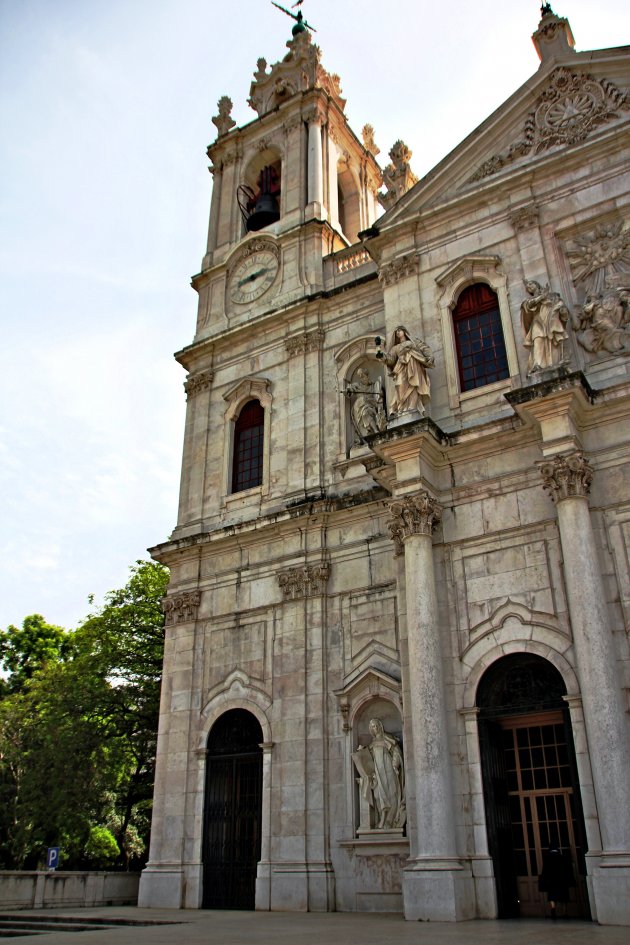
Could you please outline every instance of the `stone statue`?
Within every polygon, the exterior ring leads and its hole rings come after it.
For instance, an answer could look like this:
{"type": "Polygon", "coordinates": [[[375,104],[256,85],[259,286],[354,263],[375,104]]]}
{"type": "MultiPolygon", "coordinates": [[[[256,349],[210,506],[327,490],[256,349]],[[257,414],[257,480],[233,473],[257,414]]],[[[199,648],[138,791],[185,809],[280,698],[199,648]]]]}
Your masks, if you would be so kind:
{"type": "Polygon", "coordinates": [[[597,295],[587,295],[580,312],[573,319],[573,326],[576,330],[578,343],[586,350],[593,353],[605,352],[616,353],[623,351],[630,351],[630,287],[614,287],[609,285],[605,293],[597,295]]]}
{"type": "Polygon", "coordinates": [[[565,327],[569,317],[568,309],[558,293],[550,291],[549,284],[543,288],[536,280],[526,280],[525,285],[529,297],[521,303],[521,321],[524,334],[524,345],[530,349],[527,371],[529,375],[542,371],[559,367],[569,362],[569,358],[565,353],[565,341],[569,338],[565,327]]]}
{"type": "Polygon", "coordinates": [[[211,119],[217,128],[219,137],[227,134],[236,123],[231,117],[231,113],[233,105],[231,99],[227,96],[222,96],[218,101],[217,106],[218,110],[218,114],[211,119]]]}
{"type": "Polygon", "coordinates": [[[360,746],[352,757],[360,776],[360,791],[363,798],[374,812],[373,821],[368,829],[391,830],[402,829],[406,821],[405,786],[403,756],[399,742],[395,737],[385,733],[381,719],[373,718],[368,725],[372,740],[368,747],[360,746]]]}
{"type": "Polygon", "coordinates": [[[361,367],[356,371],[356,380],[348,384],[344,392],[351,400],[351,415],[354,428],[361,439],[370,434],[386,430],[386,418],[384,406],[384,394],[380,378],[372,382],[366,369],[361,367]]]}
{"type": "Polygon", "coordinates": [[[391,415],[399,415],[409,411],[416,410],[423,414],[430,397],[430,382],[427,370],[434,366],[434,358],[428,345],[419,339],[412,339],[405,326],[398,326],[392,334],[389,350],[377,351],[377,358],[384,360],[389,369],[389,375],[394,381],[396,393],[390,405],[391,415]]]}

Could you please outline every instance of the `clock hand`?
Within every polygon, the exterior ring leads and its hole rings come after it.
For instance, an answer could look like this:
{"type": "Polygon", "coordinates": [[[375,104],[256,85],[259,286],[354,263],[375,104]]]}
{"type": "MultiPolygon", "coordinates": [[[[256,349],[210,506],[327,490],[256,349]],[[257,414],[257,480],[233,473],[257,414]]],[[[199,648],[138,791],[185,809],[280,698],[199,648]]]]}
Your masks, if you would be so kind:
{"type": "Polygon", "coordinates": [[[239,288],[246,284],[250,283],[256,280],[260,276],[265,274],[268,270],[267,268],[263,268],[249,275],[237,283],[239,288]]]}

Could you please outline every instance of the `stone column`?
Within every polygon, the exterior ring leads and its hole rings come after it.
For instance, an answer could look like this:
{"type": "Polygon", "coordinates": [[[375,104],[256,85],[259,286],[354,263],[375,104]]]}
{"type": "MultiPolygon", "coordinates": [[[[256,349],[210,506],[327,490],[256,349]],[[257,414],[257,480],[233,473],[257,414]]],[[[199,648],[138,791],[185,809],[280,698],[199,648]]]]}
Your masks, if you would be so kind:
{"type": "Polygon", "coordinates": [[[556,505],[563,558],[567,598],[575,651],[602,843],[602,853],[590,850],[589,870],[599,922],[621,922],[620,909],[625,911],[624,925],[628,923],[627,903],[630,894],[630,730],[622,692],[604,588],[587,499],[594,473],[587,459],[578,451],[542,463],[540,467],[545,486],[556,505]]]}
{"type": "Polygon", "coordinates": [[[211,263],[212,253],[217,244],[217,239],[219,219],[219,213],[221,193],[222,173],[220,168],[214,166],[209,169],[213,177],[213,182],[209,222],[206,256],[203,267],[205,270],[211,263]]]}
{"type": "Polygon", "coordinates": [[[308,203],[311,207],[311,215],[321,219],[323,212],[323,158],[322,135],[322,116],[317,112],[309,117],[308,132],[308,203]]]}
{"type": "Polygon", "coordinates": [[[406,593],[410,704],[406,710],[411,722],[415,803],[409,814],[413,827],[409,864],[403,874],[403,899],[406,918],[439,921],[467,919],[474,916],[474,898],[471,873],[457,858],[455,828],[456,817],[451,777],[452,761],[449,750],[442,649],[433,560],[432,533],[442,516],[438,504],[425,490],[390,502],[391,519],[390,530],[399,554],[404,552],[406,593]]]}

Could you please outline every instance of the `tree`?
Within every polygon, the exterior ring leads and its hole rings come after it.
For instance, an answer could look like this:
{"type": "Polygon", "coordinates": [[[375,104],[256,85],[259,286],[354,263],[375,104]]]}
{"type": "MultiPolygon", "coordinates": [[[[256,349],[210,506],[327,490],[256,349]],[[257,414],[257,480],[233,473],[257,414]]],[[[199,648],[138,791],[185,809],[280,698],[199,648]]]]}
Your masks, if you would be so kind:
{"type": "Polygon", "coordinates": [[[0,663],[8,676],[6,684],[10,692],[21,691],[36,672],[50,661],[56,662],[67,658],[72,654],[73,641],[72,634],[60,627],[47,623],[41,615],[33,614],[24,618],[21,629],[11,625],[4,631],[0,631],[0,663]]]}
{"type": "Polygon", "coordinates": [[[168,571],[156,563],[138,561],[126,586],[107,595],[103,606],[85,620],[73,634],[48,624],[38,614],[24,620],[22,631],[10,626],[1,636],[3,663],[9,673],[4,694],[0,694],[0,868],[36,867],[47,845],[61,845],[66,866],[79,867],[100,863],[116,849],[118,866],[140,864],[148,839],[158,719],[164,620],[161,604],[168,582],[168,571]]]}

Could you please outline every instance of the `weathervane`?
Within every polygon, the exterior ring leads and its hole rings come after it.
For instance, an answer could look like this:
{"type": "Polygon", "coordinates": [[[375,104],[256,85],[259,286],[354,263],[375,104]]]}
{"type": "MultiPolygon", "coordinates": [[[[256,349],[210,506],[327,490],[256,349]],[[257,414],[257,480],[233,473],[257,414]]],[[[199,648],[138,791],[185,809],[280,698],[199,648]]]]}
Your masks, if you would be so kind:
{"type": "MultiPolygon", "coordinates": [[[[292,34],[294,37],[299,33],[304,32],[307,28],[316,33],[316,29],[309,24],[303,17],[301,10],[299,8],[297,14],[292,13],[291,11],[271,0],[272,4],[297,22],[292,29],[292,34]]],[[[298,1],[291,6],[293,8],[302,6],[303,0],[296,0],[298,1]]]]}

